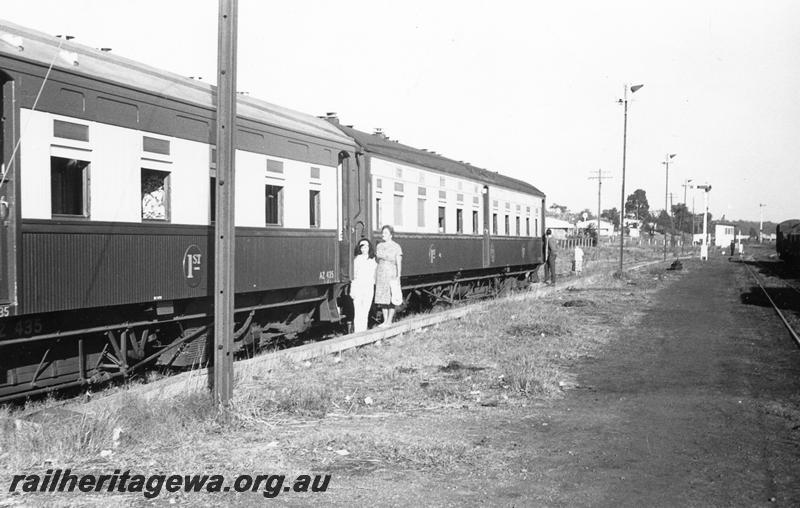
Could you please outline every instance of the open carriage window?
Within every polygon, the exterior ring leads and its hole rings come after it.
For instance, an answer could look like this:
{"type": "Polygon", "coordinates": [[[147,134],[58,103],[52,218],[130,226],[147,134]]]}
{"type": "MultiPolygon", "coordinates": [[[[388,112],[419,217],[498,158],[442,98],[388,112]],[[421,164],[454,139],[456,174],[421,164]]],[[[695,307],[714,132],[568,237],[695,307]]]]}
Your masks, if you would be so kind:
{"type": "Polygon", "coordinates": [[[309,226],[312,228],[321,228],[321,205],[320,190],[309,190],[309,226]]]}
{"type": "Polygon", "coordinates": [[[283,225],[283,187],[272,185],[265,185],[265,223],[268,225],[283,225]]]}
{"type": "Polygon", "coordinates": [[[146,169],[141,169],[141,193],[142,203],[141,216],[143,220],[162,221],[169,221],[169,172],[146,169]]]}
{"type": "Polygon", "coordinates": [[[52,215],[59,215],[85,217],[89,216],[88,197],[89,162],[76,159],[51,156],[51,207],[52,215]]]}

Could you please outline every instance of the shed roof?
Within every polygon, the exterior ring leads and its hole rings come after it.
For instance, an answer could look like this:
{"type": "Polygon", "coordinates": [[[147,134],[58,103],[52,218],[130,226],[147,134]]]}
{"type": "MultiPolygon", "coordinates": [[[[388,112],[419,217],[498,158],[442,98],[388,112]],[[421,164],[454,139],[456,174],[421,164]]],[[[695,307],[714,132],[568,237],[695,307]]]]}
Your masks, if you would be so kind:
{"type": "MultiPolygon", "coordinates": [[[[577,223],[578,228],[597,227],[598,221],[596,220],[588,220],[586,221],[581,221],[577,223]]],[[[612,223],[606,221],[600,220],[600,229],[613,229],[614,227],[612,223]]]]}
{"type": "Polygon", "coordinates": [[[371,134],[340,124],[337,118],[330,118],[331,123],[336,125],[347,135],[353,138],[364,150],[373,154],[443,172],[449,174],[479,181],[501,187],[544,197],[546,195],[529,183],[516,179],[466,163],[453,160],[429,151],[412,147],[389,139],[383,134],[371,134]]]}
{"type": "Polygon", "coordinates": [[[552,217],[545,217],[545,227],[553,229],[572,229],[576,226],[565,220],[559,219],[552,217]]]}
{"type": "MultiPolygon", "coordinates": [[[[216,87],[209,84],[152,67],[117,55],[20,26],[5,20],[0,20],[0,53],[6,57],[24,61],[31,61],[46,67],[52,65],[63,72],[85,75],[121,86],[142,91],[211,109],[216,109],[216,87]]],[[[329,123],[315,116],[299,112],[247,96],[238,96],[237,101],[237,116],[246,118],[292,131],[353,146],[353,141],[329,123]]]]}

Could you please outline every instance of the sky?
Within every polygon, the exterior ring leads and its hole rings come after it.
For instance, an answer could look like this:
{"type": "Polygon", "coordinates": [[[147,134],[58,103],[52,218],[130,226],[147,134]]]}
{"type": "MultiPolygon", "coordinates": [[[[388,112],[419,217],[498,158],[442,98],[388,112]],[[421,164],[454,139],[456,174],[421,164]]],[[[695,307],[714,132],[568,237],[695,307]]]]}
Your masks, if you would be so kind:
{"type": "MultiPolygon", "coordinates": [[[[684,187],[685,180],[712,185],[708,203],[715,219],[780,221],[800,216],[800,2],[793,0],[549,1],[501,0],[370,0],[238,0],[238,91],[315,116],[335,111],[343,123],[368,132],[380,127],[391,139],[529,182],[544,192],[549,203],[597,212],[599,169],[603,173],[600,208],[621,207],[624,108],[619,103],[627,85],[645,85],[628,99],[625,195],[644,188],[652,210],[664,208],[665,194],[701,211],[703,192],[684,187]],[[666,154],[676,154],[669,165],[667,186],[666,154]]],[[[218,2],[211,0],[0,0],[0,18],[47,33],[72,35],[83,45],[112,48],[114,54],[215,84],[218,2]]]]}

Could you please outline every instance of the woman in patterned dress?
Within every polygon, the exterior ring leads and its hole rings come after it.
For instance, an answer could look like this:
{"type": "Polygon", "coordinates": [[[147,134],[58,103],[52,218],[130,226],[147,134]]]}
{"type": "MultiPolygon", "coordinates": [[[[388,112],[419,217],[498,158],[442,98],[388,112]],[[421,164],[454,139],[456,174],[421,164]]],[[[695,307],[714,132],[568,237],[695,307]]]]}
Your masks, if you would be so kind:
{"type": "Polygon", "coordinates": [[[402,250],[399,244],[392,240],[394,230],[390,225],[384,225],[381,230],[383,241],[377,245],[376,250],[377,266],[375,296],[375,304],[381,308],[384,322],[379,326],[387,326],[392,323],[395,311],[395,306],[402,304],[402,297],[400,287],[400,281],[402,269],[402,250]]]}

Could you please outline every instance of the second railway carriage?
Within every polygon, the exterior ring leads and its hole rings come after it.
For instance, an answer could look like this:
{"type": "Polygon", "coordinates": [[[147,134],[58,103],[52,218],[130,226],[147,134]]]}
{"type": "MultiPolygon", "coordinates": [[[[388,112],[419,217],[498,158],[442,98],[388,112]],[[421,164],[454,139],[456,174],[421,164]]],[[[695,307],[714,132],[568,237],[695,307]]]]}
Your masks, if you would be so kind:
{"type": "MultiPolygon", "coordinates": [[[[215,89],[205,83],[168,73],[98,50],[0,21],[0,102],[2,106],[0,220],[0,400],[120,376],[138,365],[158,359],[161,363],[184,365],[201,360],[213,314],[213,240],[215,169],[215,89]]],[[[351,266],[349,220],[362,220],[348,169],[356,148],[352,140],[324,120],[242,96],[237,105],[235,207],[236,227],[236,343],[245,350],[272,336],[302,330],[312,321],[339,320],[337,302],[351,266]]]]}
{"type": "Polygon", "coordinates": [[[798,254],[798,248],[797,241],[798,237],[797,230],[800,220],[792,219],[779,223],[776,227],[776,250],[780,259],[790,263],[794,261],[798,254]]]}
{"type": "Polygon", "coordinates": [[[800,220],[793,219],[784,221],[777,225],[776,230],[776,250],[780,259],[792,266],[797,266],[800,261],[800,220]]]}
{"type": "Polygon", "coordinates": [[[356,156],[356,166],[368,174],[368,187],[363,190],[369,197],[369,208],[364,222],[357,224],[359,236],[376,237],[382,225],[387,224],[395,228],[395,239],[403,248],[403,288],[425,303],[449,303],[466,298],[488,296],[528,280],[542,262],[542,230],[544,222],[544,194],[532,185],[424,150],[411,147],[392,140],[380,131],[371,134],[341,124],[335,115],[329,114],[327,119],[356,141],[360,149],[356,156]]]}

